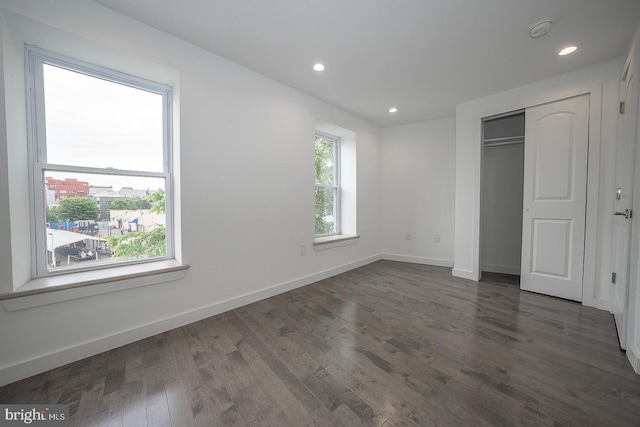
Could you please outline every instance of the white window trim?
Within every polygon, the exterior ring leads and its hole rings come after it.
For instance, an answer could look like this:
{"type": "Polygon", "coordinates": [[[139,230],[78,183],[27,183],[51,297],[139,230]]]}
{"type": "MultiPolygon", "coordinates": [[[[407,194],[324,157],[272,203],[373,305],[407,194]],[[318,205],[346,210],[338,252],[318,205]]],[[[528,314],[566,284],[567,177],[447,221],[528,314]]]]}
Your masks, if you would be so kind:
{"type": "Polygon", "coordinates": [[[179,128],[180,106],[180,75],[179,71],[140,55],[131,55],[123,51],[27,18],[2,10],[0,16],[3,21],[3,38],[0,87],[2,91],[4,105],[12,106],[3,110],[0,121],[7,128],[0,135],[0,144],[6,146],[6,155],[0,155],[0,166],[7,169],[2,175],[7,180],[0,185],[0,234],[4,244],[0,246],[0,304],[6,307],[22,305],[32,307],[144,286],[179,281],[186,276],[189,266],[183,262],[182,253],[180,170],[180,135],[179,128]],[[172,116],[176,123],[172,123],[173,195],[173,211],[175,259],[132,266],[115,267],[109,270],[98,270],[81,274],[90,280],[79,280],[80,273],[46,278],[50,281],[64,279],[68,282],[63,289],[33,278],[30,260],[33,243],[29,237],[32,230],[30,215],[30,177],[27,132],[27,114],[25,45],[38,46],[46,50],[59,52],[94,64],[151,80],[173,87],[172,116]],[[147,272],[132,273],[131,269],[146,267],[147,272]]]}
{"type": "Polygon", "coordinates": [[[360,236],[358,235],[346,235],[342,234],[340,235],[336,235],[318,238],[317,237],[313,243],[313,247],[315,251],[320,251],[337,247],[346,246],[351,245],[357,243],[360,236]]]}
{"type": "Polygon", "coordinates": [[[340,152],[341,148],[341,138],[321,131],[316,131],[314,136],[333,141],[334,147],[334,184],[332,185],[315,183],[315,188],[321,188],[325,189],[330,188],[334,190],[333,214],[334,220],[334,231],[330,233],[316,234],[316,240],[331,236],[339,236],[341,233],[341,178],[340,180],[341,162],[340,152]]]}
{"type": "Polygon", "coordinates": [[[172,90],[170,86],[154,82],[83,61],[31,46],[26,46],[25,51],[27,66],[27,96],[29,141],[32,148],[30,160],[31,192],[31,225],[32,253],[32,277],[37,278],[59,275],[63,276],[84,271],[110,270],[129,265],[151,263],[175,258],[174,246],[173,205],[172,142],[172,90]],[[46,229],[42,228],[45,223],[45,194],[46,184],[44,178],[44,171],[50,169],[64,172],[87,173],[98,173],[104,175],[123,175],[161,178],[165,180],[165,206],[167,255],[163,257],[158,257],[148,260],[137,260],[105,265],[90,266],[68,270],[51,271],[47,268],[46,249],[46,229]],[[148,172],[61,165],[50,164],[46,162],[46,128],[43,102],[37,102],[44,99],[43,64],[50,64],[116,83],[156,93],[163,97],[163,172],[148,172]]]}
{"type": "Polygon", "coordinates": [[[167,260],[140,264],[114,267],[99,271],[74,272],[69,274],[44,277],[32,280],[23,286],[12,292],[0,294],[0,304],[10,311],[19,310],[118,291],[179,280],[184,278],[189,266],[174,260],[167,260]]]}
{"type": "Polygon", "coordinates": [[[359,236],[357,230],[357,158],[356,154],[357,146],[356,132],[328,122],[316,122],[315,133],[327,134],[341,138],[339,150],[340,160],[339,170],[340,176],[340,234],[320,236],[314,236],[313,247],[315,252],[359,243],[359,236]]]}

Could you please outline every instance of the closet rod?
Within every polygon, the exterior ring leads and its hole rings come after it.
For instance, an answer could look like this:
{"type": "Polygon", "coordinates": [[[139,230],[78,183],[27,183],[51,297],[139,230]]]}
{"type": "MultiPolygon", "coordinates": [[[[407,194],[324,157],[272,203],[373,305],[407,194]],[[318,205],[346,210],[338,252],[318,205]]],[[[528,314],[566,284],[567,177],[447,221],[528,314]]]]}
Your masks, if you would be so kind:
{"type": "Polygon", "coordinates": [[[504,146],[513,145],[524,144],[524,139],[520,140],[516,140],[501,142],[497,142],[485,143],[483,147],[488,148],[500,146],[504,146]]]}
{"type": "Polygon", "coordinates": [[[483,140],[484,143],[499,142],[515,140],[520,141],[520,140],[524,140],[525,136],[523,135],[521,136],[512,136],[508,137],[492,138],[487,138],[483,140]]]}

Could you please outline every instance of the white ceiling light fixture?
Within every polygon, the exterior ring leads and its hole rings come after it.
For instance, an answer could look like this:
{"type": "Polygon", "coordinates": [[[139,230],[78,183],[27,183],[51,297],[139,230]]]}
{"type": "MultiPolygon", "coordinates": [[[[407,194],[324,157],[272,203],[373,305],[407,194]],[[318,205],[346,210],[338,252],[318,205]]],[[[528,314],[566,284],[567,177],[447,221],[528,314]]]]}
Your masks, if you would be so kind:
{"type": "Polygon", "coordinates": [[[536,39],[541,37],[547,34],[551,30],[552,21],[549,17],[536,22],[530,27],[529,32],[531,38],[536,39]]]}
{"type": "Polygon", "coordinates": [[[558,55],[563,56],[569,55],[577,50],[577,46],[569,46],[567,47],[566,47],[560,51],[559,51],[558,55]]]}
{"type": "Polygon", "coordinates": [[[321,63],[317,63],[313,65],[313,69],[318,72],[321,72],[325,70],[325,66],[321,63]]]}
{"type": "Polygon", "coordinates": [[[398,108],[396,107],[392,107],[388,109],[389,113],[394,113],[398,112],[398,108]]]}

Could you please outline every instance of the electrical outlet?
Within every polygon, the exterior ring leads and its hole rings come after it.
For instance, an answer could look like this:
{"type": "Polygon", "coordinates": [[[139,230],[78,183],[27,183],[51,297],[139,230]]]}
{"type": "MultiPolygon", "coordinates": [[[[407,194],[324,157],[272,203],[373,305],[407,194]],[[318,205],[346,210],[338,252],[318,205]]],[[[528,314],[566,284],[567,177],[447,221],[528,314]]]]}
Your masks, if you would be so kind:
{"type": "Polygon", "coordinates": [[[433,239],[434,242],[439,243],[441,239],[441,235],[439,234],[434,234],[433,239]]]}
{"type": "Polygon", "coordinates": [[[306,254],[306,245],[302,244],[301,246],[300,244],[300,255],[303,256],[306,254]]]}
{"type": "Polygon", "coordinates": [[[406,240],[412,240],[413,238],[413,233],[411,232],[406,232],[406,240]]]}

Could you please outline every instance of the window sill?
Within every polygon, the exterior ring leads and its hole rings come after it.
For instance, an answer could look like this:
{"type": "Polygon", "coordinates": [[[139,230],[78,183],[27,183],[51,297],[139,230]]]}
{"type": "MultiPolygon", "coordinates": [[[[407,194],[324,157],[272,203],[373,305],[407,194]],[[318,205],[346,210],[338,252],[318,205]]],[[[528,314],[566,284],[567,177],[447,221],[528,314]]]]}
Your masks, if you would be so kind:
{"type": "Polygon", "coordinates": [[[163,261],[109,268],[105,270],[80,272],[34,279],[12,292],[0,294],[0,302],[8,311],[13,311],[102,294],[183,279],[189,266],[182,264],[175,260],[163,261]]]}
{"type": "Polygon", "coordinates": [[[330,236],[318,238],[317,237],[313,244],[315,251],[325,250],[327,249],[349,245],[357,243],[360,236],[356,235],[333,235],[335,236],[330,236]]]}

